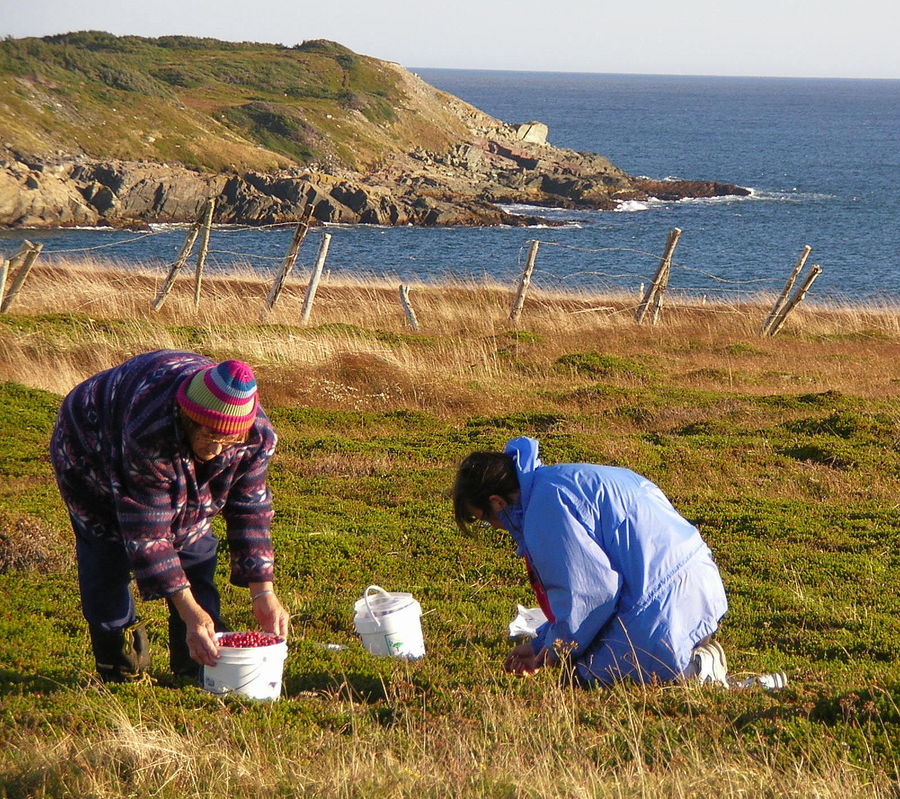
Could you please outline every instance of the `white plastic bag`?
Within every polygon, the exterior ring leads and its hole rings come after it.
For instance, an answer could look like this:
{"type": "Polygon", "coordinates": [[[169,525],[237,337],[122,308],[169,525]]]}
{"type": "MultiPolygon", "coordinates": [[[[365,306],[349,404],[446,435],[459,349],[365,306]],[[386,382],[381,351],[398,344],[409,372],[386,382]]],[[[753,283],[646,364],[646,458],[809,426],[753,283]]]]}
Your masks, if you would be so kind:
{"type": "Polygon", "coordinates": [[[540,608],[526,608],[517,604],[517,615],[509,625],[509,634],[511,638],[527,637],[531,638],[535,637],[537,628],[546,622],[547,618],[540,608]]]}

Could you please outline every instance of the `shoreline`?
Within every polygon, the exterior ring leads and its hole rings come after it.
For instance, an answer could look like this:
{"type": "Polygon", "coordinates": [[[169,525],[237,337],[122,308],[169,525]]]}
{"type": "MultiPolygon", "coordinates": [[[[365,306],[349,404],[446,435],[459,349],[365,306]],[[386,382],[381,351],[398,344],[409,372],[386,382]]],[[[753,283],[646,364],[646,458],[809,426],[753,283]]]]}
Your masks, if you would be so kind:
{"type": "MultiPolygon", "coordinates": [[[[330,223],[310,228],[290,279],[304,281],[325,236],[333,238],[325,268],[333,277],[379,279],[421,285],[478,281],[491,274],[500,283],[515,286],[524,270],[532,241],[540,245],[532,283],[534,291],[569,294],[637,294],[652,282],[661,262],[670,215],[658,217],[618,213],[606,221],[590,219],[590,224],[552,228],[431,228],[330,223]]],[[[674,254],[667,296],[681,302],[704,302],[728,305],[774,301],[783,288],[801,248],[779,246],[776,251],[723,249],[707,235],[703,216],[696,225],[685,219],[681,248],[674,254]]],[[[167,270],[179,254],[195,227],[184,223],[163,223],[146,230],[126,230],[89,226],[0,232],[0,258],[11,258],[25,241],[43,246],[38,263],[102,262],[115,268],[167,270]]],[[[283,264],[297,223],[253,226],[212,224],[206,267],[208,274],[246,269],[266,280],[283,264]]],[[[893,270],[887,270],[885,279],[865,279],[875,265],[832,263],[833,253],[814,251],[811,261],[825,264],[824,274],[808,293],[805,303],[822,308],[868,307],[892,310],[900,303],[893,270]]],[[[200,240],[196,236],[185,270],[193,269],[200,240]]]]}

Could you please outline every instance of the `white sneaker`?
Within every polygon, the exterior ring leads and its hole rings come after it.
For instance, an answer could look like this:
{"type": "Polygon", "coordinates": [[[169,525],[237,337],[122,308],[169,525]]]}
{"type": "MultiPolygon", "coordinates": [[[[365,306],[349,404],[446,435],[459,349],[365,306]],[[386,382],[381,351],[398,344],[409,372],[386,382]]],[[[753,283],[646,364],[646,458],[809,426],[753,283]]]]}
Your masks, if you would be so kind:
{"type": "Polygon", "coordinates": [[[755,686],[759,686],[768,690],[779,690],[785,687],[788,682],[788,678],[784,672],[775,672],[773,673],[767,673],[751,676],[742,682],[737,684],[737,688],[749,688],[755,686]]]}
{"type": "Polygon", "coordinates": [[[727,661],[724,651],[719,643],[713,640],[709,640],[700,644],[693,649],[690,663],[687,672],[690,679],[705,684],[709,683],[719,685],[726,688],[731,688],[727,675],[727,661]]]}

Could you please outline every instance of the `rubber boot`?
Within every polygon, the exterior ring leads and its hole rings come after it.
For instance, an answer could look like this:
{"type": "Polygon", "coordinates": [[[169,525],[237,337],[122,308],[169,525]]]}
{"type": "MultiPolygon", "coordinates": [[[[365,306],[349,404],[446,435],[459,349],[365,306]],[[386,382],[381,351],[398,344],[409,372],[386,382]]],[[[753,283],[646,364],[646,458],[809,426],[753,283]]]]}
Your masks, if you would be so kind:
{"type": "Polygon", "coordinates": [[[137,680],[149,668],[150,662],[149,640],[144,624],[136,623],[122,630],[108,631],[92,625],[89,629],[97,672],[103,682],[128,682],[137,680]]]}

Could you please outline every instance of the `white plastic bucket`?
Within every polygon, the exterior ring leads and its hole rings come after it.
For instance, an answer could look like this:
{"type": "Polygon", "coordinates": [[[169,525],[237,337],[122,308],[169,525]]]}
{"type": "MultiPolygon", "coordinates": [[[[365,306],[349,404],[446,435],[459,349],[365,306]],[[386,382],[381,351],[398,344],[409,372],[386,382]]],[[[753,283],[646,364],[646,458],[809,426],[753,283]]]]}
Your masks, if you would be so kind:
{"type": "Polygon", "coordinates": [[[425,649],[421,625],[421,606],[409,593],[385,591],[377,585],[371,585],[366,590],[362,598],[355,603],[355,629],[367,651],[375,656],[388,656],[405,659],[417,659],[425,656],[425,649]],[[373,597],[372,592],[378,594],[373,597]]]}
{"type": "MultiPolygon", "coordinates": [[[[204,690],[219,695],[235,693],[257,700],[274,700],[280,696],[282,683],[283,666],[287,653],[287,641],[281,640],[270,645],[253,647],[219,647],[220,656],[215,666],[204,666],[202,674],[202,686],[204,690]]],[[[223,633],[217,633],[215,638],[220,639],[223,633]]]]}

